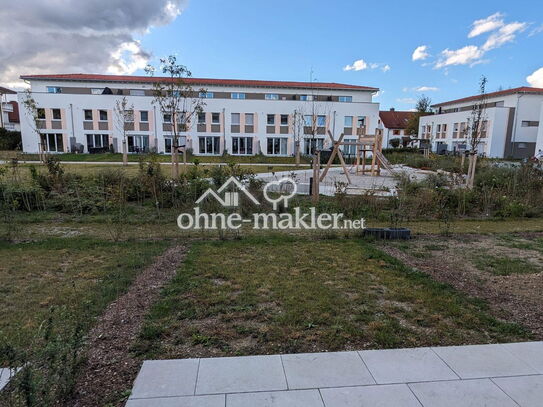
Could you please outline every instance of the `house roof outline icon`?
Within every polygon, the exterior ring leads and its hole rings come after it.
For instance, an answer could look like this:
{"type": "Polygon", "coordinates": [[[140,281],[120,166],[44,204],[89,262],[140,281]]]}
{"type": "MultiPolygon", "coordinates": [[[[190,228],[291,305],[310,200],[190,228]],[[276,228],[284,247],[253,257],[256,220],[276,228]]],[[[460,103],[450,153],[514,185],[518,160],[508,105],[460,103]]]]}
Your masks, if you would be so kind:
{"type": "MultiPolygon", "coordinates": [[[[244,185],[233,176],[231,176],[216,192],[209,187],[198,199],[195,203],[198,204],[200,203],[209,196],[211,196],[217,200],[222,206],[230,206],[226,200],[222,198],[219,194],[221,193],[233,183],[237,188],[239,190],[256,205],[260,205],[257,199],[248,191],[244,185]]],[[[238,206],[237,204],[233,206],[238,206]]]]}

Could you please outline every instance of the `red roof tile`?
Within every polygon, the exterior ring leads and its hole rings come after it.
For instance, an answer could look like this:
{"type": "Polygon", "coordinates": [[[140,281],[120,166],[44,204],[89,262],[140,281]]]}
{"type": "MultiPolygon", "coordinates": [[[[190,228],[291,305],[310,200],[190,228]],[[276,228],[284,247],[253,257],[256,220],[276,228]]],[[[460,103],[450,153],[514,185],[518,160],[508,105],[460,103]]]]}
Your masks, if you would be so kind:
{"type": "MultiPolygon", "coordinates": [[[[525,87],[519,87],[500,91],[498,91],[485,94],[487,98],[491,98],[509,95],[520,93],[524,93],[543,94],[543,88],[525,87]]],[[[437,107],[441,106],[466,102],[479,99],[481,95],[476,95],[467,97],[450,101],[440,103],[432,105],[432,107],[437,107]]]]}
{"type": "Polygon", "coordinates": [[[407,124],[408,120],[414,112],[408,111],[399,111],[391,110],[389,111],[380,111],[379,114],[381,120],[385,128],[392,129],[405,129],[407,124]]]}
{"type": "MultiPolygon", "coordinates": [[[[375,91],[379,90],[378,88],[337,83],[309,82],[279,81],[250,80],[230,79],[194,78],[189,78],[185,81],[192,85],[244,86],[263,87],[304,88],[309,88],[312,86],[317,89],[340,90],[354,90],[375,91]]],[[[37,80],[41,79],[46,80],[88,81],[105,82],[124,82],[147,83],[168,80],[169,78],[160,77],[138,76],[105,75],[97,74],[87,74],[78,73],[74,74],[29,75],[21,75],[21,79],[37,80]]]]}

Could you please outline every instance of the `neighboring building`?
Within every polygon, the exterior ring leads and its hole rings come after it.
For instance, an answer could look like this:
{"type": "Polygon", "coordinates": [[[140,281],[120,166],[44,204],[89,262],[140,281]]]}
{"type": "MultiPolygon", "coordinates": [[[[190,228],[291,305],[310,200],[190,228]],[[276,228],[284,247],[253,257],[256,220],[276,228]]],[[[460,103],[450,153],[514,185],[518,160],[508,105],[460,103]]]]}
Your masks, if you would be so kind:
{"type": "Polygon", "coordinates": [[[396,111],[393,107],[388,111],[379,111],[380,119],[383,129],[383,147],[391,147],[390,140],[397,138],[401,142],[403,137],[409,137],[410,135],[406,133],[406,129],[409,118],[414,114],[410,111],[396,111]]]}
{"type": "MultiPolygon", "coordinates": [[[[503,157],[525,158],[533,156],[537,149],[543,149],[543,132],[539,123],[543,123],[543,88],[520,87],[487,94],[486,120],[484,124],[484,137],[479,147],[479,153],[492,157],[503,157]]],[[[480,99],[479,95],[433,105],[436,115],[420,117],[419,138],[431,139],[433,150],[464,151],[467,146],[465,131],[473,106],[480,99]]]]}
{"type": "Polygon", "coordinates": [[[10,131],[20,131],[19,107],[17,101],[15,100],[17,92],[11,90],[0,86],[0,127],[4,128],[10,131]]]}
{"type": "MultiPolygon", "coordinates": [[[[187,146],[196,155],[220,155],[226,152],[233,155],[249,155],[292,156],[295,151],[292,118],[294,111],[303,111],[310,122],[311,99],[315,98],[318,112],[317,122],[319,126],[317,140],[310,141],[306,135],[301,145],[302,153],[310,153],[313,147],[324,148],[331,146],[326,132],[331,131],[336,139],[343,132],[347,139],[356,135],[356,126],[364,124],[370,133],[378,126],[379,105],[371,100],[378,88],[334,83],[207,79],[190,78],[186,80],[195,89],[206,88],[204,113],[198,115],[181,135],[186,136],[187,146]]],[[[125,95],[130,105],[134,104],[133,121],[128,132],[128,148],[130,152],[147,151],[169,153],[171,149],[171,118],[160,111],[158,105],[153,103],[153,81],[160,79],[140,76],[91,75],[87,74],[61,74],[57,75],[29,75],[20,77],[30,84],[32,95],[40,109],[43,144],[50,152],[97,151],[111,147],[116,151],[122,151],[121,136],[115,125],[114,110],[116,101],[125,95]]],[[[37,152],[39,144],[37,135],[30,125],[31,120],[22,120],[23,151],[31,153],[37,152]]]]}

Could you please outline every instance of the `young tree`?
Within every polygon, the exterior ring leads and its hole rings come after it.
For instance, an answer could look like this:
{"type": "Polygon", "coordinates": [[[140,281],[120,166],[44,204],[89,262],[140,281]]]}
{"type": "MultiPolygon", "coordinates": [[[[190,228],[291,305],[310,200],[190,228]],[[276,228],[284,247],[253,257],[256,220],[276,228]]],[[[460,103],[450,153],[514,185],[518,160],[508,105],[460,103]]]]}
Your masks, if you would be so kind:
{"type": "MultiPolygon", "coordinates": [[[[181,132],[186,132],[194,118],[197,114],[202,112],[205,105],[200,94],[207,91],[203,88],[196,92],[186,80],[192,76],[190,71],[184,66],[177,63],[177,58],[172,55],[168,57],[160,60],[160,69],[165,76],[156,79],[154,83],[154,101],[159,107],[162,114],[167,114],[171,119],[172,149],[172,177],[179,178],[179,138],[181,132]]],[[[145,70],[149,76],[154,76],[155,68],[151,66],[147,66],[145,70]]]]}
{"type": "Polygon", "coordinates": [[[121,135],[122,141],[123,164],[124,166],[128,165],[128,157],[127,134],[129,124],[134,121],[134,108],[133,104],[129,105],[126,95],[120,99],[116,100],[114,110],[115,124],[117,128],[118,133],[121,135]]]}
{"type": "Polygon", "coordinates": [[[467,123],[464,132],[468,145],[469,163],[467,177],[467,188],[473,188],[479,146],[481,143],[482,139],[486,137],[487,115],[486,111],[487,105],[487,97],[486,90],[487,78],[483,75],[479,82],[479,96],[473,106],[470,118],[467,119],[467,123]]]}
{"type": "Polygon", "coordinates": [[[45,136],[42,132],[44,125],[45,116],[44,109],[40,108],[39,106],[33,97],[30,89],[26,89],[23,104],[28,116],[30,117],[29,123],[32,129],[38,136],[38,151],[40,159],[44,164],[46,160],[46,155],[47,147],[46,143],[45,136]]]}
{"type": "Polygon", "coordinates": [[[417,135],[419,130],[420,117],[425,116],[431,114],[431,99],[425,95],[421,95],[418,100],[415,108],[416,110],[413,115],[411,115],[407,123],[405,131],[410,136],[417,135]]]}
{"type": "Polygon", "coordinates": [[[295,109],[292,115],[293,130],[293,134],[295,151],[295,159],[297,168],[300,164],[301,148],[301,140],[303,136],[304,128],[304,120],[303,113],[295,109]]]}

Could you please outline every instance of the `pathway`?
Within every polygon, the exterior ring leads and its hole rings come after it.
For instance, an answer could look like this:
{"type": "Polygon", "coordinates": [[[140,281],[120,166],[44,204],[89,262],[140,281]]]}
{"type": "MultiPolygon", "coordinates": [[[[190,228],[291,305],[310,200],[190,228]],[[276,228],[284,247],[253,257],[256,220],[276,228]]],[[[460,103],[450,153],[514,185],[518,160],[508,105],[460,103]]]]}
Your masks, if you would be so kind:
{"type": "Polygon", "coordinates": [[[126,407],[371,407],[541,407],[543,403],[543,342],[525,343],[362,351],[325,353],[151,361],[144,362],[126,407]]]}

